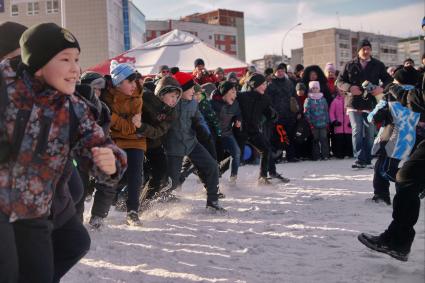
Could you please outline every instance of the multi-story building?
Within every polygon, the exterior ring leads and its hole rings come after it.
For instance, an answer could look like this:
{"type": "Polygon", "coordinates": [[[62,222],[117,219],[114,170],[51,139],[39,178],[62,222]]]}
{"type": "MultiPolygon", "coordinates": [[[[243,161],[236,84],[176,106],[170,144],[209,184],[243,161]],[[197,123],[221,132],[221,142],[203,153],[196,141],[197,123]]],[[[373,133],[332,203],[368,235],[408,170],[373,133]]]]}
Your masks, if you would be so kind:
{"type": "MultiPolygon", "coordinates": [[[[264,55],[263,58],[252,60],[251,63],[255,66],[257,70],[261,71],[265,71],[265,69],[269,68],[273,68],[277,66],[278,64],[282,62],[282,56],[280,55],[264,55]]],[[[285,54],[283,62],[287,64],[290,64],[292,58],[288,58],[285,54]]]]}
{"type": "Polygon", "coordinates": [[[291,66],[295,67],[297,64],[301,64],[304,65],[303,50],[302,46],[301,48],[293,49],[291,51],[291,66]]]}
{"type": "Polygon", "coordinates": [[[305,65],[318,65],[323,68],[327,62],[333,62],[337,69],[342,69],[347,62],[357,55],[358,42],[363,39],[367,39],[371,42],[372,48],[372,56],[382,61],[385,65],[390,66],[398,63],[397,48],[400,38],[396,37],[370,33],[364,32],[355,32],[350,30],[333,28],[304,33],[303,36],[303,56],[305,65]]]}
{"type": "Polygon", "coordinates": [[[402,64],[405,59],[410,58],[414,60],[416,66],[417,65],[421,65],[422,63],[422,56],[425,52],[425,38],[422,36],[415,36],[417,37],[412,37],[400,40],[398,43],[398,63],[402,64]]]}
{"type": "Polygon", "coordinates": [[[23,0],[4,0],[4,6],[3,13],[0,8],[0,22],[9,21],[14,21],[29,26],[45,22],[52,22],[65,27],[71,31],[77,38],[81,47],[81,52],[80,63],[83,70],[89,67],[97,64],[117,55],[134,46],[144,42],[145,31],[144,22],[145,17],[130,0],[125,0],[41,0],[37,1],[23,0]]]}
{"type": "Polygon", "coordinates": [[[164,34],[174,29],[177,29],[188,32],[193,34],[205,42],[225,52],[238,58],[243,61],[245,61],[245,46],[244,23],[244,14],[241,12],[220,9],[206,13],[198,13],[183,17],[178,20],[158,20],[146,21],[146,40],[148,41],[164,34]]]}

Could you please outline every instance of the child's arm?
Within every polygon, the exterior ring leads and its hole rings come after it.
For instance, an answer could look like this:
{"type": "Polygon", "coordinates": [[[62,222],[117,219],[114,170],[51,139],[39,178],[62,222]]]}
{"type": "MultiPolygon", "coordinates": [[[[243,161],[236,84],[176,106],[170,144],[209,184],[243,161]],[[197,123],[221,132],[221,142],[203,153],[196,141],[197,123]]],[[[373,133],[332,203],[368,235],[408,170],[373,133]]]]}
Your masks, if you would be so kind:
{"type": "Polygon", "coordinates": [[[383,121],[388,117],[389,111],[388,105],[387,101],[386,101],[382,99],[375,107],[373,111],[368,114],[367,119],[369,123],[373,122],[375,123],[379,123],[383,121]]]}

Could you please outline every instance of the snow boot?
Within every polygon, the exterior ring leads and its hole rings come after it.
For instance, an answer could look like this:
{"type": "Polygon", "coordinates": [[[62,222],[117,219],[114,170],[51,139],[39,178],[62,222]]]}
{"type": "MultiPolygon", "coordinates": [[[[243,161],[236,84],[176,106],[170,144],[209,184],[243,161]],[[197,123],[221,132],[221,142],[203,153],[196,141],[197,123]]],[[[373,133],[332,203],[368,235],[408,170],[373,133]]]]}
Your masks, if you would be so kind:
{"type": "Polygon", "coordinates": [[[227,212],[227,210],[220,205],[218,200],[216,201],[207,201],[206,208],[211,211],[223,213],[227,212]]]}
{"type": "Polygon", "coordinates": [[[142,224],[139,218],[138,213],[137,211],[132,210],[127,213],[126,222],[127,225],[132,226],[141,226],[142,224]]]}
{"type": "Polygon", "coordinates": [[[394,258],[404,262],[408,260],[408,256],[410,251],[409,249],[404,249],[392,247],[391,245],[380,236],[374,236],[370,234],[364,233],[362,233],[358,235],[358,240],[363,244],[369,248],[374,250],[380,252],[387,254],[394,258]]]}

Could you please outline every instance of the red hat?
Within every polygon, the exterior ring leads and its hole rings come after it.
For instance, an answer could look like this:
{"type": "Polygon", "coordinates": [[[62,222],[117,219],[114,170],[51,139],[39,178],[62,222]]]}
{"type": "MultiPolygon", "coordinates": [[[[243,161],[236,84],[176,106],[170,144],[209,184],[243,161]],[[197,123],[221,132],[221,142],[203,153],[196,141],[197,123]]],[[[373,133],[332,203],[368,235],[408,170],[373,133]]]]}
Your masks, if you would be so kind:
{"type": "Polygon", "coordinates": [[[193,87],[194,85],[193,77],[190,74],[182,72],[178,72],[172,76],[178,81],[181,86],[182,90],[185,91],[193,87]]]}

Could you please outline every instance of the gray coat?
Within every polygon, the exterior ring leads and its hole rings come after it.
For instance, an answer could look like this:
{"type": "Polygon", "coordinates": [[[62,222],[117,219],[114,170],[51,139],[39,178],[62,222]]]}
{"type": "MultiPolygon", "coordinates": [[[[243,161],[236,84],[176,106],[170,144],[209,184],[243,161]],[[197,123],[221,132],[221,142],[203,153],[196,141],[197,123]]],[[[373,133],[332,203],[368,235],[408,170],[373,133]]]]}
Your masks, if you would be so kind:
{"type": "Polygon", "coordinates": [[[192,126],[194,120],[199,121],[201,115],[198,109],[198,103],[194,100],[187,100],[181,99],[175,108],[177,118],[173,121],[169,130],[166,137],[165,143],[165,147],[167,155],[176,156],[185,156],[190,154],[198,142],[196,137],[196,133],[192,126]]]}

